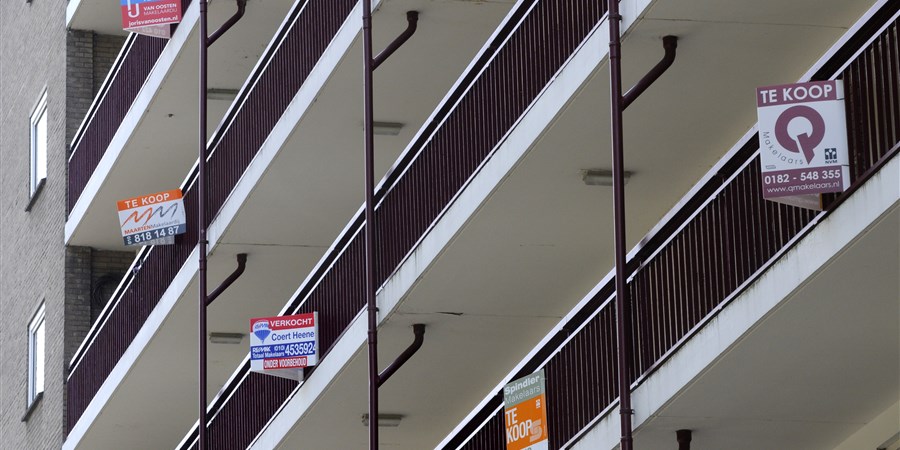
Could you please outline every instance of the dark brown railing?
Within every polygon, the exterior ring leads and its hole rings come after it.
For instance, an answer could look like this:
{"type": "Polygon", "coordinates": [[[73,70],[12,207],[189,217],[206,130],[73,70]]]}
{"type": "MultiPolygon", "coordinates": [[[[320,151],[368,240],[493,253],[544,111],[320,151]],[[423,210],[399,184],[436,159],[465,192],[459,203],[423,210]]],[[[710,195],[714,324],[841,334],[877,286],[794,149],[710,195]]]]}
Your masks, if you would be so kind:
{"type": "MultiPolygon", "coordinates": [[[[95,101],[87,113],[86,118],[73,139],[68,165],[67,194],[67,214],[72,210],[107,149],[114,136],[167,44],[169,40],[133,34],[125,42],[126,49],[116,60],[95,101]]],[[[191,0],[182,0],[182,9],[186,10],[191,0]]],[[[172,25],[173,32],[177,25],[172,25]]]]}
{"type": "MultiPolygon", "coordinates": [[[[221,126],[211,142],[209,205],[209,217],[214,217],[246,168],[350,12],[357,0],[308,0],[297,5],[290,13],[291,18],[272,41],[281,45],[271,45],[237,99],[223,121],[230,126],[221,126]]],[[[156,246],[140,253],[137,273],[117,291],[72,361],[67,384],[67,430],[71,430],[134,338],[196,245],[197,239],[197,223],[189,219],[186,233],[176,237],[175,245],[156,246]]],[[[198,200],[195,185],[196,169],[183,187],[185,207],[189,217],[197,217],[198,200]]]]}
{"type": "MultiPolygon", "coordinates": [[[[376,267],[379,284],[384,282],[470,178],[487,159],[531,103],[605,14],[605,6],[594,0],[570,0],[565,2],[547,1],[526,1],[519,5],[466,74],[456,90],[450,94],[385,180],[376,195],[377,238],[380,243],[376,267]]],[[[320,319],[320,344],[324,357],[365,304],[362,271],[364,262],[363,218],[360,212],[288,305],[292,313],[318,311],[320,319]]],[[[217,449],[242,449],[249,445],[297,386],[296,382],[249,372],[249,366],[245,363],[210,408],[209,443],[217,449]]],[[[183,449],[196,448],[197,430],[196,426],[181,445],[183,449]]],[[[307,377],[315,370],[308,368],[307,377]]]]}
{"type": "MultiPolygon", "coordinates": [[[[643,380],[685,341],[749,285],[810,230],[900,151],[900,65],[896,5],[880,12],[812,78],[817,79],[840,78],[844,79],[853,179],[850,190],[826,197],[826,211],[817,212],[762,200],[761,194],[757,136],[751,138],[629,261],[629,296],[632,300],[629,311],[634,332],[633,381],[643,380]],[[894,21],[854,59],[854,55],[889,20],[894,21]],[[851,57],[853,62],[841,69],[851,57]]],[[[558,449],[575,438],[593,422],[599,419],[617,401],[615,298],[614,280],[609,280],[593,298],[512,377],[517,378],[543,367],[546,372],[547,398],[554,408],[548,409],[550,449],[558,449]]],[[[497,393],[469,418],[443,448],[474,450],[499,450],[506,449],[501,394],[497,393]]]]}

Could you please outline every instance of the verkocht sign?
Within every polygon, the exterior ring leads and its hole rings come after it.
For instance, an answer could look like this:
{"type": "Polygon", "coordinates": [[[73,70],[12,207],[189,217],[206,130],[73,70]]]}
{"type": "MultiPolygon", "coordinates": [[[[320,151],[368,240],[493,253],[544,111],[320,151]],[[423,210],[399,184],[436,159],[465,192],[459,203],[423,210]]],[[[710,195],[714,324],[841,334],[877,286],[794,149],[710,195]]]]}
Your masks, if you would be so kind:
{"type": "Polygon", "coordinates": [[[844,191],[849,185],[849,163],[843,85],[840,80],[834,80],[762,87],[757,89],[758,120],[761,160],[762,186],[764,198],[808,207],[811,199],[818,203],[818,194],[844,191]],[[796,197],[794,201],[784,197],[796,197]]]}
{"type": "Polygon", "coordinates": [[[317,312],[303,314],[275,317],[255,318],[250,320],[250,350],[251,370],[256,372],[265,373],[300,380],[302,375],[301,370],[306,367],[316,365],[318,361],[318,321],[317,312]]]}
{"type": "Polygon", "coordinates": [[[178,23],[182,20],[181,0],[120,0],[122,28],[131,31],[140,32],[143,27],[166,25],[178,23]]]}
{"type": "Polygon", "coordinates": [[[503,390],[504,398],[504,416],[507,450],[547,450],[549,446],[546,407],[544,372],[542,370],[514,381],[506,385],[503,390]]]}
{"type": "Polygon", "coordinates": [[[176,189],[118,201],[117,203],[120,226],[125,245],[143,245],[164,239],[171,238],[186,231],[186,220],[181,189],[176,189]]]}

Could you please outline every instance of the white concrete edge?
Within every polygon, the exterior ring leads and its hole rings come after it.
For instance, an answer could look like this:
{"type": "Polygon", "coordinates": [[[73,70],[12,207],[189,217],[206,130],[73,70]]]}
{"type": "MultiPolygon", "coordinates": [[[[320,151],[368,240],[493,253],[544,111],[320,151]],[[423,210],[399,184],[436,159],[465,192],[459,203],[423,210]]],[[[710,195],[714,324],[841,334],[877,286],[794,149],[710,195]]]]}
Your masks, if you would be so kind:
{"type": "Polygon", "coordinates": [[[66,29],[70,29],[73,21],[76,14],[79,10],[83,0],[69,0],[66,7],[66,29]]]}
{"type": "Polygon", "coordinates": [[[66,439],[62,448],[68,450],[77,448],[95,420],[102,412],[108,402],[120,387],[121,383],[128,375],[145,348],[157,333],[190,283],[199,268],[199,258],[196,246],[185,263],[179,271],[137,334],[78,420],[66,439]]]}
{"type": "MultiPolygon", "coordinates": [[[[758,132],[756,123],[751,128],[702,176],[642,239],[637,245],[628,252],[627,259],[632,259],[652,237],[656,235],[662,227],[668,223],[674,215],[678,213],[686,203],[692,199],[700,189],[707,184],[710,179],[717,175],[719,170],[758,132]]],[[[888,0],[878,0],[854,25],[843,34],[841,38],[830,47],[797,82],[807,81],[831,59],[875,13],[877,13],[888,0]]],[[[867,44],[862,46],[856,55],[862,52],[881,32],[874,34],[867,44]]],[[[856,56],[853,56],[835,73],[839,75],[856,56]]],[[[900,15],[899,11],[892,20],[887,21],[882,30],[888,27],[900,15]]]]}
{"type": "Polygon", "coordinates": [[[135,130],[145,117],[145,113],[155,98],[163,82],[167,79],[174,64],[181,57],[187,41],[194,29],[199,17],[199,2],[193,2],[185,12],[181,23],[161,54],[132,104],[94,171],[71,211],[65,225],[64,243],[68,244],[81,223],[126,146],[135,130]]]}
{"type": "Polygon", "coordinates": [[[358,2],[340,28],[313,68],[306,80],[295,95],[251,162],[238,181],[224,202],[217,215],[208,228],[207,233],[210,243],[210,254],[218,242],[226,232],[252,192],[260,181],[295,130],[297,125],[308,112],[319,94],[349,50],[362,28],[361,20],[362,14],[361,2],[358,2]]]}
{"type": "MultiPolygon", "coordinates": [[[[98,92],[81,121],[72,139],[69,143],[69,150],[75,148],[82,138],[86,127],[93,117],[95,112],[99,107],[109,93],[109,85],[118,75],[122,68],[123,59],[133,46],[138,35],[134,33],[130,33],[126,38],[115,59],[112,67],[106,75],[102,83],[98,92]]],[[[73,157],[77,152],[71,151],[66,160],[67,164],[71,161],[73,157]]]]}
{"type": "MultiPolygon", "coordinates": [[[[601,60],[597,55],[605,55],[608,49],[602,45],[609,40],[601,31],[588,38],[532,104],[503,142],[499,144],[489,159],[469,181],[401,265],[381,288],[378,295],[379,313],[379,326],[391,317],[406,295],[518,163],[540,138],[556,117],[593,74],[601,60]]],[[[333,380],[313,382],[331,374],[323,375],[318,368],[271,420],[248,449],[270,449],[279,446],[331,384],[333,380]]],[[[362,351],[366,338],[367,325],[360,314],[354,321],[322,363],[331,359],[347,362],[357,353],[362,351]],[[342,351],[336,354],[339,345],[342,351]]],[[[604,22],[598,29],[609,31],[604,22]]]]}
{"type": "MultiPolygon", "coordinates": [[[[113,309],[117,306],[120,301],[119,293],[131,286],[134,280],[134,276],[126,276],[121,279],[109,301],[107,301],[96,320],[87,333],[85,338],[80,344],[69,363],[69,374],[66,378],[67,382],[75,370],[83,357],[82,352],[94,342],[97,332],[105,326],[110,316],[113,309]]],[[[133,274],[138,270],[146,255],[152,252],[153,247],[145,247],[141,248],[127,270],[127,273],[133,274]]]]}
{"type": "MultiPolygon", "coordinates": [[[[815,274],[821,271],[858,239],[863,236],[870,227],[900,206],[900,158],[895,157],[835,211],[815,228],[703,328],[693,336],[664,364],[633,391],[634,427],[636,431],[661,408],[669,402],[718,359],[736,345],[757,323],[782,305],[815,274]]],[[[618,414],[609,413],[579,440],[563,448],[580,449],[615,448],[620,440],[618,414]]]]}
{"type": "Polygon", "coordinates": [[[262,52],[247,76],[242,83],[236,98],[242,101],[232,101],[214,130],[208,136],[207,149],[209,158],[214,152],[216,148],[209,148],[212,141],[225,132],[233,124],[232,116],[243,107],[249,97],[249,92],[253,90],[261,77],[253,77],[258,71],[263,70],[271,64],[272,57],[265,61],[266,55],[277,53],[290,31],[290,30],[283,31],[286,26],[294,26],[289,21],[294,20],[301,15],[303,11],[309,4],[309,0],[293,0],[293,3],[277,28],[275,33],[262,52]],[[301,8],[296,14],[293,13],[300,3],[304,3],[301,8]],[[283,35],[279,38],[278,34],[283,32],[283,35]]]}
{"type": "MultiPolygon", "coordinates": [[[[441,110],[449,106],[451,111],[455,109],[473,87],[476,82],[497,56],[497,50],[502,49],[512,37],[512,35],[506,36],[496,47],[496,51],[491,48],[500,32],[512,19],[514,14],[521,5],[523,0],[517,0],[500,23],[485,42],[425,121],[396,160],[375,187],[375,192],[382,190],[389,177],[398,169],[402,171],[393,181],[386,191],[376,208],[387,198],[387,194],[396,186],[413,164],[422,154],[421,150],[426,144],[418,146],[418,142],[422,139],[428,125],[434,123],[441,110]],[[489,58],[486,64],[482,67],[463,91],[451,105],[450,101],[456,92],[462,85],[479,60],[488,52],[494,52],[489,58]],[[401,167],[407,155],[414,150],[418,152],[410,161],[401,167]]],[[[451,114],[447,114],[435,125],[430,134],[424,142],[429,142],[449,118],[451,114]]],[[[517,27],[526,19],[537,3],[532,3],[516,24],[517,27]]]]}
{"type": "MultiPolygon", "coordinates": [[[[614,271],[610,271],[607,275],[590,290],[541,340],[528,354],[523,357],[520,361],[450,433],[439,443],[438,448],[443,448],[466,425],[474,418],[503,386],[509,382],[515,374],[523,368],[571,319],[576,314],[614,277],[614,271]]],[[[566,62],[566,69],[570,63],[585,65],[590,61],[573,62],[577,59],[584,59],[588,60],[599,55],[590,71],[592,73],[605,61],[608,55],[609,35],[608,21],[604,19],[589,35],[577,50],[573,58],[566,62]]],[[[647,0],[625,0],[620,3],[620,12],[623,16],[622,31],[623,35],[639,22],[640,17],[645,13],[651,2],[647,0]]],[[[551,355],[541,364],[542,368],[558,351],[551,355]]],[[[480,429],[487,423],[488,419],[477,428],[480,429]]],[[[565,341],[567,342],[575,336],[576,332],[565,341]]],[[[587,321],[578,328],[583,328],[587,321]]],[[[584,79],[586,83],[590,76],[584,79]]],[[[594,315],[600,312],[599,308],[594,315]]]]}
{"type": "Polygon", "coordinates": [[[362,351],[359,342],[364,342],[367,338],[367,316],[363,309],[354,319],[321,363],[282,407],[272,416],[262,432],[251,443],[247,448],[270,450],[276,448],[289,433],[295,424],[306,415],[319,400],[322,394],[346,368],[353,357],[362,351]]]}
{"type": "MultiPolygon", "coordinates": [[[[308,81],[315,78],[315,82],[303,86],[290,104],[254,159],[225,203],[220,213],[210,226],[208,231],[210,238],[209,251],[213,252],[219,239],[227,228],[253,188],[268,168],[269,164],[293,131],[295,125],[302,117],[351,45],[361,26],[354,28],[348,25],[352,20],[361,18],[361,7],[358,3],[350,17],[344,24],[311,73],[308,81]]],[[[198,270],[196,246],[190,256],[179,271],[137,336],[89,405],[70,434],[66,444],[76,446],[117,388],[152,337],[156,334],[174,305],[198,270]],[[165,303],[167,297],[173,297],[170,304],[165,303]],[[187,282],[179,282],[186,277],[187,282]]]]}
{"type": "MultiPolygon", "coordinates": [[[[826,62],[834,56],[868,21],[872,17],[878,12],[887,4],[888,0],[877,0],[831,47],[797,82],[802,82],[808,80],[819,70],[824,66],[826,62]]],[[[836,73],[840,73],[862,52],[897,18],[900,13],[899,11],[892,19],[887,21],[870,39],[855,52],[853,56],[848,58],[846,63],[837,69],[836,73]]]]}

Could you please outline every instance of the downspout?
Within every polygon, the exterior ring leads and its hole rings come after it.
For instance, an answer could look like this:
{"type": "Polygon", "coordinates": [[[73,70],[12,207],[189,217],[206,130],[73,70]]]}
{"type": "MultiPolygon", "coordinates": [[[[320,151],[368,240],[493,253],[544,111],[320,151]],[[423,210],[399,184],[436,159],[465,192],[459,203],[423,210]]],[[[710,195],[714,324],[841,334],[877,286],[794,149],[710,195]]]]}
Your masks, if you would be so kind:
{"type": "Polygon", "coordinates": [[[199,12],[200,30],[199,43],[200,47],[199,76],[199,148],[198,187],[199,191],[198,210],[198,228],[199,275],[198,273],[199,293],[198,307],[199,311],[199,362],[199,395],[198,450],[207,450],[207,406],[208,402],[206,389],[207,379],[207,344],[206,340],[207,328],[207,249],[208,243],[206,235],[207,227],[206,205],[207,197],[207,169],[206,164],[207,126],[207,52],[208,48],[207,37],[207,0],[199,0],[199,12]]]}
{"type": "Polygon", "coordinates": [[[609,24],[609,49],[612,153],[613,169],[614,207],[616,313],[618,350],[617,355],[618,383],[621,436],[620,449],[625,450],[632,450],[632,417],[630,383],[630,359],[632,352],[630,338],[630,329],[626,311],[628,303],[625,274],[626,255],[624,178],[623,157],[623,130],[622,121],[623,103],[621,81],[621,60],[620,51],[621,47],[620,28],[621,18],[618,0],[609,0],[608,20],[609,24]]]}
{"type": "Polygon", "coordinates": [[[198,207],[198,246],[199,260],[198,281],[199,287],[198,310],[199,377],[198,390],[199,403],[198,434],[198,450],[207,450],[207,408],[208,402],[206,389],[207,385],[207,306],[213,300],[243,273],[247,255],[238,255],[239,269],[227,279],[225,284],[215,291],[212,299],[208,296],[207,257],[208,242],[207,237],[207,203],[208,191],[207,168],[207,111],[208,47],[239,21],[245,12],[246,0],[237,0],[237,12],[211,36],[208,35],[207,12],[208,0],[199,0],[199,20],[200,24],[199,51],[199,147],[198,188],[199,192],[198,207]]]}
{"type": "Polygon", "coordinates": [[[362,0],[363,39],[364,53],[364,124],[365,180],[365,277],[368,331],[368,404],[369,450],[378,449],[378,379],[377,348],[377,311],[375,286],[374,229],[374,160],[373,107],[373,76],[374,66],[372,44],[372,25],[371,0],[362,0]]]}

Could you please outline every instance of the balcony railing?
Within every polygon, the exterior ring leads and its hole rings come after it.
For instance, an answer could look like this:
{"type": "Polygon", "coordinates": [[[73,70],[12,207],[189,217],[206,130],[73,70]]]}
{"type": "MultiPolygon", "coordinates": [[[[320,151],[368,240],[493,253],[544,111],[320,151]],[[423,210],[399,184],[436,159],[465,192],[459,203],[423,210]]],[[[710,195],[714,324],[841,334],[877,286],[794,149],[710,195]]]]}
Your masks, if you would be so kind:
{"type": "MultiPolygon", "coordinates": [[[[900,50],[896,6],[881,12],[824,65],[812,79],[840,78],[844,79],[853,179],[850,190],[826,197],[826,211],[816,212],[762,200],[757,135],[749,139],[734,155],[628,262],[630,313],[634,346],[632,382],[643,381],[687,340],[865,182],[900,150],[900,50]]],[[[551,450],[561,448],[604,415],[618,398],[614,278],[610,278],[595,296],[512,377],[518,378],[544,367],[548,400],[554,404],[548,411],[551,450]]],[[[473,450],[501,450],[506,448],[501,393],[497,393],[466,421],[443,448],[473,450]]]]}
{"type": "MultiPolygon", "coordinates": [[[[168,40],[145,36],[132,33],[125,42],[124,49],[116,60],[71,144],[71,153],[68,160],[67,213],[71,212],[148,77],[167,44],[168,40]]],[[[186,10],[191,0],[182,0],[182,9],[186,10]]],[[[172,25],[173,31],[178,25],[172,25]]]]}
{"type": "MultiPolygon", "coordinates": [[[[258,67],[247,82],[223,121],[227,126],[221,126],[211,140],[209,161],[210,185],[207,217],[214,217],[246,168],[355,5],[356,0],[307,0],[296,5],[266,51],[258,67]]],[[[140,253],[135,268],[136,272],[117,290],[72,361],[67,382],[67,431],[72,429],[135,337],[196,245],[198,231],[196,221],[189,220],[186,233],[176,237],[175,245],[155,246],[140,253]]],[[[183,186],[185,207],[189,217],[197,217],[196,169],[183,186]]]]}
{"type": "MultiPolygon", "coordinates": [[[[521,3],[463,77],[456,90],[451,93],[384,181],[376,195],[377,238],[380,243],[376,266],[378,283],[383,283],[400,264],[455,196],[491,155],[520,117],[606,13],[605,4],[591,0],[572,0],[567,2],[531,1],[521,3]]],[[[320,319],[320,346],[324,357],[365,305],[363,278],[364,257],[363,218],[360,212],[286,307],[292,313],[318,311],[320,319]]],[[[242,449],[249,445],[297,386],[296,382],[248,372],[250,367],[244,363],[210,408],[209,443],[217,449],[242,449]]],[[[183,449],[196,448],[196,426],[181,445],[183,449]]]]}

